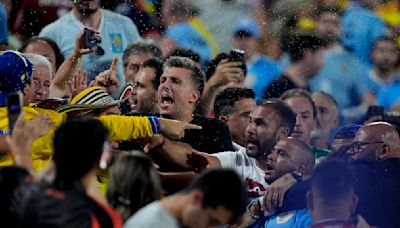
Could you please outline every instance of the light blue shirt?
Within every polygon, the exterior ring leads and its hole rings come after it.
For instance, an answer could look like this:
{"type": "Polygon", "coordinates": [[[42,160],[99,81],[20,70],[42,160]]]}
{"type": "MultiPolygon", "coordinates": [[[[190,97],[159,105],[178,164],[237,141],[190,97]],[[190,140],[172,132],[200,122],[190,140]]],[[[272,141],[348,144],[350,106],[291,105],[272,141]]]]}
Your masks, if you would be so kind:
{"type": "Polygon", "coordinates": [[[273,60],[268,57],[259,55],[252,61],[247,65],[247,74],[246,78],[245,83],[247,87],[252,89],[255,93],[255,98],[257,101],[263,99],[264,94],[265,90],[271,82],[279,76],[282,72],[277,63],[273,60]]]}
{"type": "Polygon", "coordinates": [[[306,228],[312,225],[312,216],[308,209],[302,209],[300,210],[296,210],[288,212],[282,213],[278,215],[273,216],[266,221],[263,227],[266,228],[306,228]]]}
{"type": "Polygon", "coordinates": [[[182,22],[184,23],[179,23],[170,27],[169,26],[165,32],[166,36],[174,40],[177,46],[184,48],[191,49],[199,54],[201,59],[202,65],[210,61],[212,57],[212,52],[211,48],[204,38],[196,31],[190,23],[182,22]]]}
{"type": "Polygon", "coordinates": [[[358,105],[367,91],[366,81],[368,78],[368,68],[364,65],[351,53],[338,46],[326,52],[324,56],[324,66],[310,82],[311,91],[314,92],[323,91],[332,95],[335,99],[341,109],[349,108],[358,105]]]}
{"type": "Polygon", "coordinates": [[[0,44],[8,44],[8,33],[7,16],[6,11],[3,5],[1,3],[0,5],[0,44]]]}
{"type": "Polygon", "coordinates": [[[341,43],[345,46],[351,48],[353,53],[366,65],[371,65],[370,53],[373,45],[378,38],[387,34],[387,28],[383,20],[378,17],[374,12],[364,8],[360,5],[352,1],[347,11],[343,14],[342,19],[341,43]]]}
{"type": "MultiPolygon", "coordinates": [[[[81,67],[88,71],[88,81],[93,80],[95,76],[103,70],[108,69],[115,56],[119,56],[118,69],[118,78],[120,81],[120,85],[125,85],[124,75],[123,77],[122,56],[124,51],[127,46],[132,43],[141,39],[136,26],[128,17],[106,10],[101,9],[101,15],[102,15],[99,29],[101,40],[100,46],[104,49],[105,55],[101,56],[97,56],[94,52],[83,56],[81,67]]],[[[60,48],[65,58],[69,57],[72,53],[75,47],[75,41],[79,32],[83,31],[84,25],[75,17],[71,10],[71,12],[43,28],[39,35],[43,37],[48,37],[54,40],[60,48]]]]}
{"type": "Polygon", "coordinates": [[[387,110],[391,108],[400,101],[400,80],[397,80],[392,84],[380,90],[377,96],[377,104],[383,106],[385,110],[387,110]]]}

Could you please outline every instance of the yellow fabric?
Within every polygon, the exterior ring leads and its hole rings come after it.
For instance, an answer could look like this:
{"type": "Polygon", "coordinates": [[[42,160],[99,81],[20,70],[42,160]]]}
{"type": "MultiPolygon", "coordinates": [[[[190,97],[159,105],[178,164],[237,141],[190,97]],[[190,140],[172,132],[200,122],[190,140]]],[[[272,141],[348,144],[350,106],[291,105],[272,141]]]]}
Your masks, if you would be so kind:
{"type": "MultiPolygon", "coordinates": [[[[112,115],[108,116],[97,117],[110,132],[109,141],[125,141],[140,138],[151,137],[153,133],[150,122],[147,117],[125,116],[118,116],[112,115]]],[[[46,114],[51,120],[55,126],[55,128],[51,129],[48,133],[37,139],[33,142],[31,150],[33,165],[35,172],[39,172],[42,168],[46,167],[51,158],[53,152],[52,147],[52,141],[56,127],[60,126],[67,118],[66,114],[57,112],[52,110],[28,107],[24,107],[25,117],[24,115],[25,120],[30,120],[42,113],[46,114]]],[[[0,130],[8,130],[8,126],[7,109],[4,107],[0,107],[0,130]]],[[[13,165],[12,156],[8,155],[0,159],[0,167],[4,167],[13,165]]]]}
{"type": "Polygon", "coordinates": [[[303,18],[299,19],[299,20],[297,24],[298,28],[302,29],[300,30],[305,30],[309,31],[310,30],[314,30],[316,27],[316,23],[313,19],[307,18],[303,18]]]}
{"type": "Polygon", "coordinates": [[[211,48],[212,54],[212,58],[216,57],[218,55],[219,51],[218,45],[216,40],[212,34],[211,33],[200,20],[196,18],[192,18],[190,21],[190,23],[193,27],[206,41],[210,46],[211,48]]]}
{"type": "Polygon", "coordinates": [[[383,4],[377,7],[376,12],[388,25],[392,26],[396,26],[400,25],[400,14],[399,7],[397,3],[398,2],[390,2],[386,3],[388,4],[383,4]]]}

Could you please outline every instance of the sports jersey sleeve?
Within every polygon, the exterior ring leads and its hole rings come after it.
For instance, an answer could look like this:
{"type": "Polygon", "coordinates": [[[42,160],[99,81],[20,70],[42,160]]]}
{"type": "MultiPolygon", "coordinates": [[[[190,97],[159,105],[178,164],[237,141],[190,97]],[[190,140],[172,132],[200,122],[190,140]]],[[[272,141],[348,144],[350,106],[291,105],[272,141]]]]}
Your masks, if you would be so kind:
{"type": "Polygon", "coordinates": [[[97,118],[102,122],[105,127],[109,129],[110,133],[109,139],[112,141],[128,141],[134,139],[150,137],[153,135],[152,126],[148,118],[149,117],[129,116],[123,116],[112,115],[108,116],[104,116],[97,118]]]}
{"type": "Polygon", "coordinates": [[[235,152],[230,151],[228,152],[222,152],[214,154],[211,155],[216,157],[220,160],[221,166],[221,167],[226,168],[235,169],[236,167],[236,161],[235,163],[238,154],[235,152]]]}

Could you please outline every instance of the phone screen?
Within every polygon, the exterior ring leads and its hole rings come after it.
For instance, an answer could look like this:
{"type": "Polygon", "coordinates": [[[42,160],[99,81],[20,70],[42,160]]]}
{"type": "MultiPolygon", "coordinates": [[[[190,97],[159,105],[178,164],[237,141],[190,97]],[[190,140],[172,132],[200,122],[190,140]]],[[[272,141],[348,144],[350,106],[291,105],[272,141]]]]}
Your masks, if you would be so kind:
{"type": "Polygon", "coordinates": [[[21,111],[22,111],[23,102],[22,101],[23,96],[21,92],[19,90],[18,92],[12,93],[7,96],[7,107],[8,113],[9,127],[10,135],[14,127],[15,123],[19,116],[21,111]]]}

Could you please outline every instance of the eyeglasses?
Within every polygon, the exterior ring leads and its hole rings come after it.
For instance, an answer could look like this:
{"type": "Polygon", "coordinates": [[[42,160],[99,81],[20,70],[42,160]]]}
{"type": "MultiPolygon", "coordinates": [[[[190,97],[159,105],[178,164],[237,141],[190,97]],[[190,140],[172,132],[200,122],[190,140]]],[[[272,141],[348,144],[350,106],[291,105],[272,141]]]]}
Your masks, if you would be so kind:
{"type": "Polygon", "coordinates": [[[367,142],[364,142],[356,141],[352,143],[351,146],[354,150],[361,150],[363,146],[369,145],[373,144],[384,143],[383,141],[367,142]]]}

